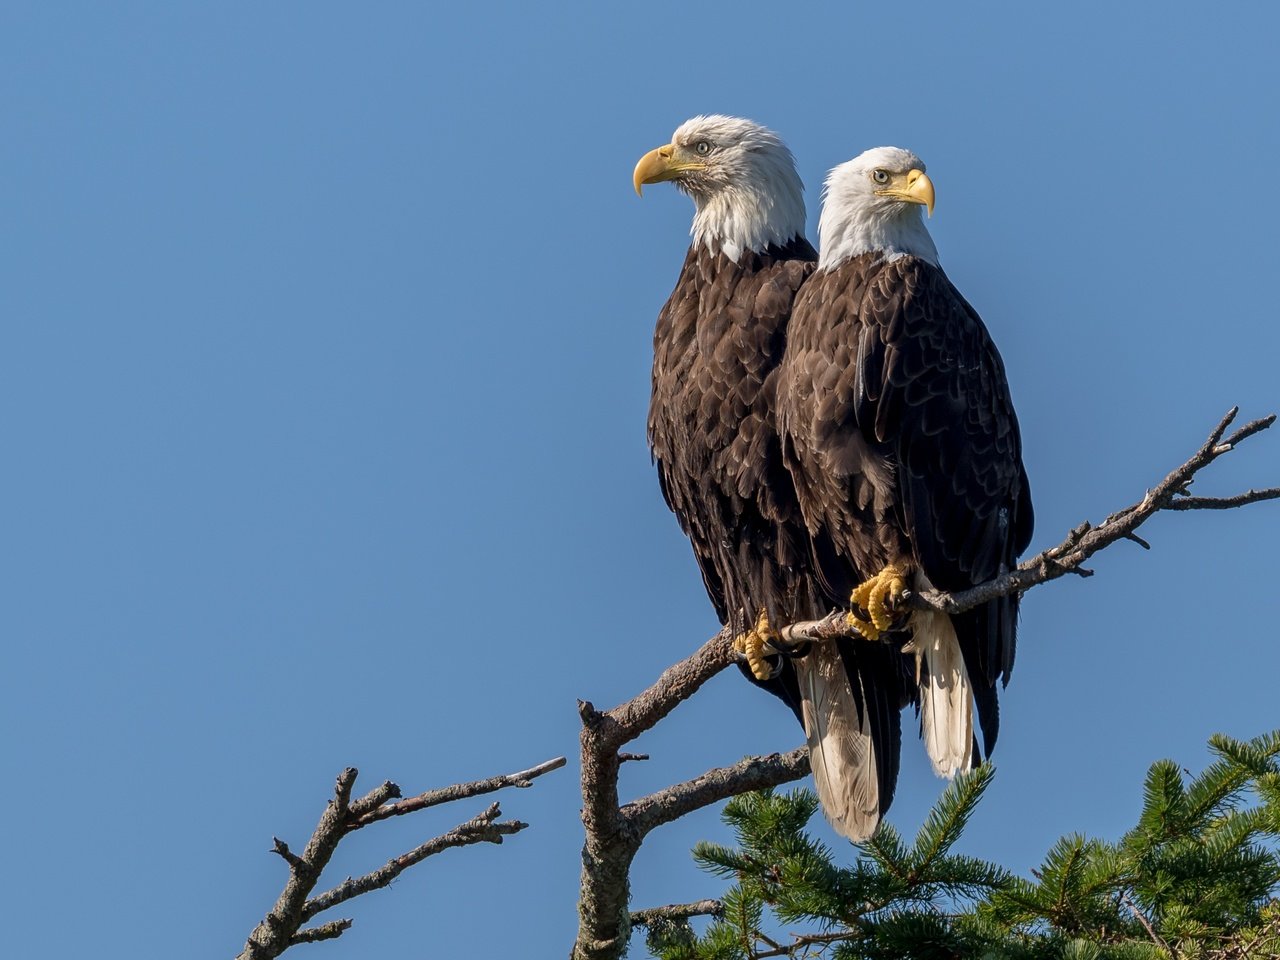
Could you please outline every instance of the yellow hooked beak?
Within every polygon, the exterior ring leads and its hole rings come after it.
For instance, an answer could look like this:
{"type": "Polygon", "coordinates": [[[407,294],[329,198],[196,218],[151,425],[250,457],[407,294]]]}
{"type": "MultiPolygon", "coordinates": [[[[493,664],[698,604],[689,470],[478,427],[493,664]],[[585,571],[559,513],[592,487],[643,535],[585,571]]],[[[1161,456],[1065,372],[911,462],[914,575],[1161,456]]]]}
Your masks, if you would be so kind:
{"type": "Polygon", "coordinates": [[[633,183],[637,194],[642,196],[642,185],[672,180],[684,171],[703,169],[706,164],[696,161],[677,159],[677,147],[673,144],[667,144],[645,154],[636,165],[633,175],[633,183]]]}
{"type": "Polygon", "coordinates": [[[888,196],[908,202],[925,205],[928,215],[931,217],[935,202],[934,187],[931,180],[922,170],[912,169],[904,175],[895,175],[887,187],[874,191],[879,196],[888,196]]]}

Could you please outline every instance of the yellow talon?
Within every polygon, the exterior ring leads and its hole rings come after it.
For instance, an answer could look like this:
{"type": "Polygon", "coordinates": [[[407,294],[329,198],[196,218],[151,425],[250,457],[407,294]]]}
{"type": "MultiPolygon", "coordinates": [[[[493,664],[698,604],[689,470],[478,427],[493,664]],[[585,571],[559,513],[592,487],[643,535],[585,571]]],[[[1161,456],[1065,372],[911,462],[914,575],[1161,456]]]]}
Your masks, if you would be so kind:
{"type": "Polygon", "coordinates": [[[746,658],[753,675],[758,680],[768,680],[774,675],[774,671],[766,659],[763,648],[769,640],[778,636],[771,628],[766,612],[762,610],[753,629],[745,633],[735,636],[733,643],[735,650],[746,658]]]}
{"type": "Polygon", "coordinates": [[[880,630],[871,622],[863,618],[852,612],[847,615],[847,623],[852,628],[863,638],[872,641],[878,640],[880,635],[880,630]]]}
{"type": "Polygon", "coordinates": [[[880,573],[858,586],[851,595],[851,603],[866,610],[870,623],[850,613],[850,622],[868,639],[878,639],[880,634],[891,626],[895,617],[895,609],[900,603],[907,586],[904,571],[894,564],[889,564],[880,573]]]}

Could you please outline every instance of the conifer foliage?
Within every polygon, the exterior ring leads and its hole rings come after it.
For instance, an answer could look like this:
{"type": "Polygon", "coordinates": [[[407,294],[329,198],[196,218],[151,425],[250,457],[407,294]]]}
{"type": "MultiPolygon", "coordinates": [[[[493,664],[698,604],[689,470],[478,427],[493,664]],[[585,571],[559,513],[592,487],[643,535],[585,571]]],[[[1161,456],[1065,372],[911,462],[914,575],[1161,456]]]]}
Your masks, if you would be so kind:
{"type": "Polygon", "coordinates": [[[988,764],[960,777],[946,790],[910,844],[887,822],[863,845],[854,863],[840,866],[831,850],[805,830],[818,805],[810,790],[751,793],[730,800],[722,815],[737,837],[735,847],[699,843],[693,854],[702,867],[733,882],[722,898],[722,912],[699,936],[686,920],[650,924],[648,949],[662,960],[760,960],[777,957],[835,960],[935,960],[955,958],[1097,960],[1233,960],[1280,957],[1280,735],[1279,731],[1244,742],[1217,734],[1209,742],[1216,761],[1194,778],[1170,760],[1155,762],[1146,776],[1143,809],[1137,825],[1115,843],[1069,834],[1055,843],[1031,878],[1018,877],[991,862],[951,852],[994,775],[988,764]]]}

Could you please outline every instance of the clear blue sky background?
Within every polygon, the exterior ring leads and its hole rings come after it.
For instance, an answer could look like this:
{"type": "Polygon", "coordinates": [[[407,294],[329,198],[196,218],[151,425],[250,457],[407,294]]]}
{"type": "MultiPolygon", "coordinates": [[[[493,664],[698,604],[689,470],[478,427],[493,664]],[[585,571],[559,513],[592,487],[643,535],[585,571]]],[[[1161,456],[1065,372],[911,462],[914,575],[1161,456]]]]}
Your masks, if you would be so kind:
{"type": "MultiPolygon", "coordinates": [[[[1231,404],[1254,416],[1279,408],[1276,257],[1280,12],[1271,4],[776,4],[511,5],[7,2],[0,11],[0,444],[0,498],[5,952],[13,956],[232,956],[277,894],[284,875],[269,838],[305,841],[341,767],[358,765],[365,788],[392,777],[410,792],[570,754],[571,767],[500,800],[532,828],[502,846],[449,851],[350,908],[358,923],[340,942],[297,949],[312,957],[564,957],[574,930],[579,847],[575,697],[609,705],[637,691],[716,628],[688,549],[659,495],[644,440],[652,323],[684,256],[691,205],[668,187],[632,194],[633,162],[696,112],[738,113],[775,126],[792,144],[808,187],[812,225],[825,169],[875,144],[908,145],[926,159],[940,198],[932,227],[949,274],[987,320],[1009,368],[1038,509],[1037,549],[1131,501],[1192,451],[1231,404]]],[[[1122,543],[1096,560],[1097,577],[1042,587],[1029,596],[992,787],[965,847],[1026,870],[1067,830],[1113,837],[1133,820],[1147,763],[1165,755],[1197,769],[1214,730],[1247,737],[1278,726],[1275,553],[1280,507],[1158,518],[1146,530],[1153,552],[1122,543]]],[[[654,760],[626,768],[624,794],[633,796],[751,753],[795,747],[801,731],[776,702],[725,674],[639,744],[654,760]]],[[[635,868],[635,907],[714,895],[721,887],[690,864],[692,842],[725,834],[711,811],[654,834],[635,868]]],[[[479,800],[352,838],[333,877],[362,871],[483,808],[479,800]]],[[[1280,481],[1280,433],[1221,462],[1199,485],[1219,494],[1280,481]]],[[[910,737],[892,820],[913,832],[941,787],[910,737]]]]}

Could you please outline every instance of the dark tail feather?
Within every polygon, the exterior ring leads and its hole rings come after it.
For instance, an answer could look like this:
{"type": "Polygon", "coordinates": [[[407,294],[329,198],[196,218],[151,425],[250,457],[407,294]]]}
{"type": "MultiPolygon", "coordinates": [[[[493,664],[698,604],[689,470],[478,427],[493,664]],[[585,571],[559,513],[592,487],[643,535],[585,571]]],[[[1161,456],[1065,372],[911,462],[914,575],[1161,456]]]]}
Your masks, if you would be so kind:
{"type": "Polygon", "coordinates": [[[971,682],[979,726],[982,732],[984,756],[990,757],[997,740],[999,729],[999,711],[997,679],[1007,683],[1013,663],[1016,644],[1017,598],[1003,596],[983,606],[952,617],[971,682]]]}
{"type": "Polygon", "coordinates": [[[794,664],[787,657],[770,658],[770,664],[781,661],[777,674],[767,680],[760,680],[755,677],[747,663],[740,661],[737,665],[745,677],[753,684],[777,697],[790,708],[803,728],[804,720],[801,704],[801,697],[794,664]]]}

